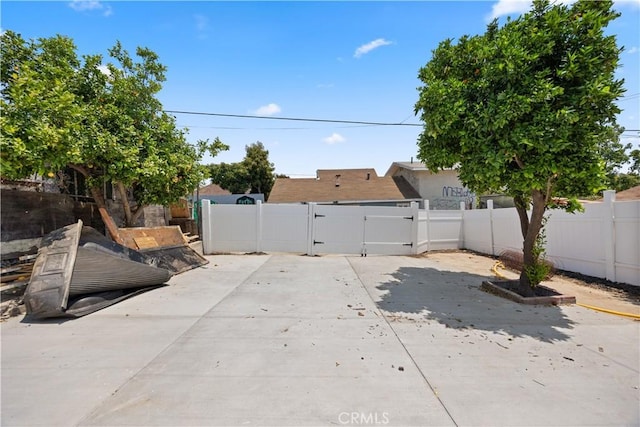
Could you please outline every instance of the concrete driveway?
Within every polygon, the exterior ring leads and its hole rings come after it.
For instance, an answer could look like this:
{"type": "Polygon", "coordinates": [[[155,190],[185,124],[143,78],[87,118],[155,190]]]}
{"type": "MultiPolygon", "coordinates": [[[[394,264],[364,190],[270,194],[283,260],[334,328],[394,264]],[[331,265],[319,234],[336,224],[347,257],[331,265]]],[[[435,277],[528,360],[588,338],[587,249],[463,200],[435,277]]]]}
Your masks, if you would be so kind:
{"type": "Polygon", "coordinates": [[[1,425],[24,425],[172,425],[383,425],[428,426],[638,425],[640,421],[640,322],[579,307],[522,306],[480,291],[481,281],[490,276],[491,259],[464,253],[409,257],[308,257],[288,254],[210,256],[210,265],[173,277],[169,285],[135,297],[75,321],[34,322],[14,317],[1,325],[2,362],[1,425]]]}

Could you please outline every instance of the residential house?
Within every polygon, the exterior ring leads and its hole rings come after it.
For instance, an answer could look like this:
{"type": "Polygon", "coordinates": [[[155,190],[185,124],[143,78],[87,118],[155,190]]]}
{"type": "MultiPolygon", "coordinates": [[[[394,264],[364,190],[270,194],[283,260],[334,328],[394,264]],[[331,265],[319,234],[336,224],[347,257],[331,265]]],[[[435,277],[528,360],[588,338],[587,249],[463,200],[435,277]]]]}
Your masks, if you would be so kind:
{"type": "Polygon", "coordinates": [[[414,201],[422,204],[420,194],[401,176],[387,176],[379,177],[374,168],[365,168],[363,169],[331,169],[317,170],[317,178],[280,178],[276,180],[269,197],[268,203],[304,203],[315,202],[321,204],[367,205],[386,206],[406,206],[414,201]]]}
{"type": "Polygon", "coordinates": [[[460,202],[464,202],[467,209],[475,208],[476,195],[462,184],[459,179],[457,171],[452,169],[444,170],[435,173],[429,170],[423,163],[412,161],[408,162],[394,162],[386,172],[385,177],[402,178],[413,187],[422,199],[428,200],[430,209],[460,209],[460,202]]]}

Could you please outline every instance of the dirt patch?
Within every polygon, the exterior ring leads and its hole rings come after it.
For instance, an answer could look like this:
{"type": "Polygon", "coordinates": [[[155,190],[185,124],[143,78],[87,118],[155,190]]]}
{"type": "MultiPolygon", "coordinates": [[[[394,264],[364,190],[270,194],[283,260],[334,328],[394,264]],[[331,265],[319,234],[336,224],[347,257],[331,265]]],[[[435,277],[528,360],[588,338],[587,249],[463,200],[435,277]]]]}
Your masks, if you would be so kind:
{"type": "MultiPolygon", "coordinates": [[[[556,270],[553,277],[542,284],[554,289],[560,293],[576,296],[577,302],[597,306],[601,306],[615,310],[640,314],[640,286],[610,281],[605,279],[599,278],[562,270],[556,270]]],[[[429,258],[441,265],[441,269],[453,269],[457,271],[463,270],[486,276],[495,276],[492,267],[500,259],[496,256],[492,256],[468,250],[463,249],[451,251],[432,251],[415,256],[429,258]]],[[[517,279],[520,271],[508,269],[500,270],[510,280],[517,279]]]]}
{"type": "Polygon", "coordinates": [[[617,282],[614,282],[603,279],[572,272],[564,271],[557,271],[556,273],[558,277],[560,277],[569,282],[577,285],[599,290],[604,291],[630,302],[640,305],[640,286],[617,282]]]}

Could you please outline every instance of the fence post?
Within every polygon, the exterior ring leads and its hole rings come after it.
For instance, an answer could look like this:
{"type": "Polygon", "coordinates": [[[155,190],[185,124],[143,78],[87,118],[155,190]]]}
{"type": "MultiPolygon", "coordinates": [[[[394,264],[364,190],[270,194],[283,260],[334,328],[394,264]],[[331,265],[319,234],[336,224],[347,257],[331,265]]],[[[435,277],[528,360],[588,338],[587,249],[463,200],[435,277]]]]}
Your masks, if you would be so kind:
{"type": "Polygon", "coordinates": [[[465,235],[464,231],[465,223],[465,217],[466,203],[463,201],[460,202],[461,218],[460,230],[459,243],[459,249],[465,248],[465,235]]]}
{"type": "Polygon", "coordinates": [[[202,234],[203,250],[204,254],[210,254],[213,252],[211,247],[212,239],[211,225],[212,221],[210,209],[210,200],[204,199],[201,202],[201,210],[202,230],[202,234]]]}
{"type": "Polygon", "coordinates": [[[416,202],[411,202],[412,216],[413,218],[411,232],[412,254],[418,254],[418,241],[419,219],[419,204],[416,202]]]}
{"type": "Polygon", "coordinates": [[[603,231],[605,258],[605,279],[616,282],[615,259],[615,224],[614,205],[616,192],[613,190],[607,190],[603,192],[605,208],[603,222],[604,229],[603,231]]]}
{"type": "Polygon", "coordinates": [[[263,223],[263,208],[261,200],[257,200],[256,205],[256,250],[255,248],[256,253],[261,253],[261,246],[263,223]]]}
{"type": "Polygon", "coordinates": [[[312,203],[308,203],[308,214],[307,237],[307,255],[314,256],[314,246],[313,242],[314,238],[314,219],[316,203],[310,202],[312,203]]]}
{"type": "Polygon", "coordinates": [[[492,199],[488,199],[490,200],[487,200],[487,207],[489,214],[490,230],[491,248],[491,252],[492,256],[495,256],[494,231],[493,213],[494,205],[493,206],[494,201],[492,199]]]}
{"type": "Polygon", "coordinates": [[[425,209],[426,213],[426,234],[427,248],[427,252],[431,251],[430,250],[430,236],[431,238],[430,229],[430,211],[429,200],[425,199],[424,202],[425,209]]]}

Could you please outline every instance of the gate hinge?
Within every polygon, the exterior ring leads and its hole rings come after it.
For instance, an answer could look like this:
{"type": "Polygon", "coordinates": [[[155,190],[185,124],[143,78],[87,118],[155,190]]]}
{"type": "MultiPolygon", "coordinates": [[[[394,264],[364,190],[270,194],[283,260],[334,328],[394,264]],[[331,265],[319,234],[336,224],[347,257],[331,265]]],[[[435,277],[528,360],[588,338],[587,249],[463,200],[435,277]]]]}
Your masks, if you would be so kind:
{"type": "Polygon", "coordinates": [[[314,245],[319,244],[324,244],[324,242],[320,241],[318,241],[314,240],[313,243],[314,245]]]}
{"type": "Polygon", "coordinates": [[[320,214],[315,213],[314,216],[314,218],[322,217],[326,217],[326,215],[320,214]]]}
{"type": "Polygon", "coordinates": [[[413,221],[414,220],[414,216],[406,216],[402,218],[405,219],[409,219],[413,221]]]}
{"type": "Polygon", "coordinates": [[[408,246],[412,247],[413,245],[412,241],[411,243],[404,243],[403,246],[408,246]]]}

